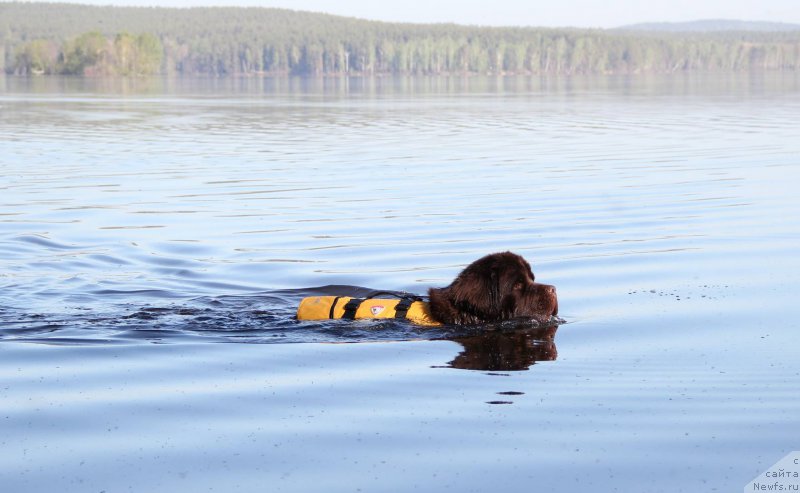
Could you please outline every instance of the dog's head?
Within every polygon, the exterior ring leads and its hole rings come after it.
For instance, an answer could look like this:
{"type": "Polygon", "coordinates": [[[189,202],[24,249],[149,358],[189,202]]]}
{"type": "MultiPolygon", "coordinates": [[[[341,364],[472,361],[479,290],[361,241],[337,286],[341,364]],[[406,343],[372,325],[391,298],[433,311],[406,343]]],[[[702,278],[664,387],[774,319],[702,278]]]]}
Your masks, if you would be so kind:
{"type": "Polygon", "coordinates": [[[548,285],[536,283],[534,275],[528,262],[520,256],[510,252],[502,252],[488,255],[474,262],[464,269],[449,287],[429,290],[433,317],[444,323],[474,323],[500,321],[523,317],[545,321],[558,314],[558,305],[555,287],[548,285]]]}

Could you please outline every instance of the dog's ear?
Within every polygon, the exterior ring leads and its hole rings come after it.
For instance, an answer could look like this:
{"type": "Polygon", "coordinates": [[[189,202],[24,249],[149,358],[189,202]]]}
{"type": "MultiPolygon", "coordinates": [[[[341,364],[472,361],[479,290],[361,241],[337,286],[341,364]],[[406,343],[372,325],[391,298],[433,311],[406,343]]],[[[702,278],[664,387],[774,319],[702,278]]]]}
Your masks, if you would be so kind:
{"type": "Polygon", "coordinates": [[[471,269],[463,273],[450,287],[451,302],[461,311],[473,315],[482,320],[494,319],[501,313],[503,296],[501,290],[501,284],[502,280],[499,272],[492,266],[484,266],[483,269],[471,269]]]}

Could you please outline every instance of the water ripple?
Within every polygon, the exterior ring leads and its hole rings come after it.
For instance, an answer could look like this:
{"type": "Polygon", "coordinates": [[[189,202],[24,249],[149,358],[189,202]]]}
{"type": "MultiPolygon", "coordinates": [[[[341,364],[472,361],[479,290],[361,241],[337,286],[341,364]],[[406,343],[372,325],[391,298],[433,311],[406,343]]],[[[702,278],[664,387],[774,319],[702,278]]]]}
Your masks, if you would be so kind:
{"type": "MultiPolygon", "coordinates": [[[[6,137],[0,159],[4,171],[0,209],[0,304],[20,309],[13,317],[88,309],[102,314],[118,301],[144,307],[156,300],[186,300],[325,284],[366,284],[418,292],[448,283],[463,265],[490,251],[511,249],[526,254],[540,279],[559,285],[565,305],[593,310],[584,299],[586,279],[609,279],[618,294],[640,289],[642,277],[658,275],[665,285],[690,276],[714,280],[726,271],[707,271],[705,264],[732,270],[741,254],[751,256],[771,246],[741,241],[743,227],[752,236],[792,243],[797,235],[785,233],[791,214],[778,223],[779,210],[791,210],[796,201],[790,182],[797,170],[798,101],[791,80],[773,86],[699,85],[688,92],[682,83],[643,81],[620,86],[574,81],[554,93],[549,85],[523,84],[501,92],[497,84],[435,87],[431,93],[410,94],[387,87],[370,92],[279,94],[252,93],[210,97],[203,92],[90,96],[34,92],[4,93],[0,131],[6,137]]],[[[625,308],[624,296],[604,299],[598,312],[625,308]]]]}

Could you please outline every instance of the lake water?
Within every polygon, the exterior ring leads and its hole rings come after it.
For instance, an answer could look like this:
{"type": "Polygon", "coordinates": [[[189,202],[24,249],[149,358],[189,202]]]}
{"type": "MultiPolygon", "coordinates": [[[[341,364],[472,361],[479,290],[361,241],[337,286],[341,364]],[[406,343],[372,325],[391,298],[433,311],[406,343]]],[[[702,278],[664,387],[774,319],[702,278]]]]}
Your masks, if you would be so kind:
{"type": "Polygon", "coordinates": [[[519,78],[122,80],[0,78],[0,480],[3,492],[396,491],[736,491],[800,444],[800,254],[800,77],[793,74],[534,79],[519,78]],[[429,286],[445,286],[465,265],[486,253],[512,249],[530,259],[538,280],[558,286],[561,326],[424,329],[400,323],[352,322],[300,323],[293,318],[297,301],[307,294],[360,292],[354,286],[424,293],[429,286]]]}

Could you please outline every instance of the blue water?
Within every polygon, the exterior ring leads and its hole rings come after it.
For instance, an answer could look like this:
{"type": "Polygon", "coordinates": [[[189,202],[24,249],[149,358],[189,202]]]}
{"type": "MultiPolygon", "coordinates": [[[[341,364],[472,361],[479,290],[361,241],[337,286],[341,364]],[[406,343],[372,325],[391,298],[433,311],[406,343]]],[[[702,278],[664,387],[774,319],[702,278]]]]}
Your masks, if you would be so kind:
{"type": "Polygon", "coordinates": [[[0,480],[4,491],[488,491],[736,491],[798,445],[798,421],[800,240],[800,79],[791,74],[727,75],[545,79],[506,78],[157,80],[0,79],[0,480]],[[539,281],[557,285],[562,325],[427,329],[400,323],[352,322],[303,323],[292,319],[296,303],[303,295],[361,287],[424,293],[429,286],[445,286],[466,264],[487,253],[509,249],[528,257],[539,281]]]}

